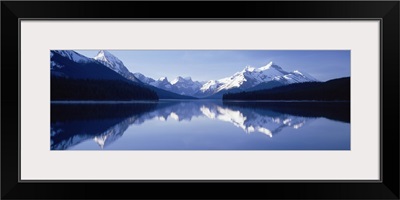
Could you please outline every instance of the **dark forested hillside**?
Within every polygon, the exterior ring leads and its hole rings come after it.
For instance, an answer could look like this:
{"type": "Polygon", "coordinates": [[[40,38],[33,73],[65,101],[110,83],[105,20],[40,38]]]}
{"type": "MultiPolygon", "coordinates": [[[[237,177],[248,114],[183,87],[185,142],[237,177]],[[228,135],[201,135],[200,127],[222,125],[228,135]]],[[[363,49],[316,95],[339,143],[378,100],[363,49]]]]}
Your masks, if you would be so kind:
{"type": "Polygon", "coordinates": [[[316,100],[325,101],[346,100],[344,101],[350,100],[350,77],[335,79],[325,82],[311,82],[297,83],[265,90],[261,90],[249,92],[231,93],[223,95],[223,100],[316,100]]]}
{"type": "Polygon", "coordinates": [[[67,77],[73,79],[82,79],[103,80],[118,80],[128,82],[132,82],[125,78],[116,72],[95,60],[89,60],[89,58],[87,62],[76,62],[57,53],[53,51],[53,55],[50,61],[56,65],[51,69],[51,76],[58,76],[67,77]]]}
{"type": "Polygon", "coordinates": [[[137,84],[119,80],[102,80],[80,79],[72,79],[63,77],[51,76],[51,101],[60,100],[126,100],[158,100],[157,94],[153,91],[137,84]]]}

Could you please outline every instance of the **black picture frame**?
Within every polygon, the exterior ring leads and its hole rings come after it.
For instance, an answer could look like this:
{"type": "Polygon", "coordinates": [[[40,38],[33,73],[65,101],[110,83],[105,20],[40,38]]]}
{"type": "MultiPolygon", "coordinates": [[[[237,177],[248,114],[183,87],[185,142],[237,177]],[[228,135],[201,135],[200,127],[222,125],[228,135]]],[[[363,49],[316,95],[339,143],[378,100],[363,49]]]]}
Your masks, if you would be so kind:
{"type": "Polygon", "coordinates": [[[58,2],[48,1],[1,1],[1,145],[1,199],[8,199],[162,199],[192,199],[213,198],[236,199],[388,199],[399,199],[399,57],[399,1],[288,1],[262,1],[244,2],[236,1],[170,2],[164,1],[156,2],[118,1],[114,2],[102,1],[62,1],[58,2]],[[21,18],[26,19],[151,19],[203,20],[226,19],[244,20],[259,19],[334,19],[338,20],[357,19],[377,19],[381,20],[381,160],[381,181],[333,182],[315,181],[271,181],[176,181],[110,182],[82,181],[38,182],[19,182],[19,141],[18,134],[20,130],[20,95],[19,54],[20,50],[19,37],[19,24],[21,18]]]}

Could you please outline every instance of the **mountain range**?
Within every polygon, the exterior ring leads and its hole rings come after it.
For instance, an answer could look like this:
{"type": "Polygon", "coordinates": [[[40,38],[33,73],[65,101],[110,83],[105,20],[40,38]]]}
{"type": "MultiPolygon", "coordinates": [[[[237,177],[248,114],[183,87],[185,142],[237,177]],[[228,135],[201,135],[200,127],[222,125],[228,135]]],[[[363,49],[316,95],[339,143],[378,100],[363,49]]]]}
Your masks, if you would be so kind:
{"type": "Polygon", "coordinates": [[[189,77],[183,78],[179,76],[170,82],[165,76],[157,80],[147,77],[140,73],[135,73],[134,76],[144,83],[152,85],[159,88],[179,94],[193,96],[199,98],[221,98],[223,94],[230,92],[252,91],[255,90],[267,89],[275,87],[294,83],[311,82],[318,82],[318,80],[307,73],[298,71],[288,72],[272,62],[271,62],[264,66],[259,68],[247,66],[242,71],[234,73],[232,76],[216,80],[211,80],[204,82],[194,81],[189,77]]]}
{"type": "Polygon", "coordinates": [[[118,91],[126,91],[132,93],[126,98],[122,100],[135,100],[142,99],[155,100],[153,92],[156,93],[157,98],[174,99],[193,99],[193,97],[181,95],[171,92],[149,85],[143,83],[134,76],[129,71],[120,60],[111,54],[105,51],[100,51],[95,58],[89,58],[71,50],[50,50],[50,63],[52,83],[51,86],[51,100],[118,100],[119,97],[110,95],[116,91],[120,94],[118,96],[127,96],[118,91]],[[130,91],[126,90],[128,83],[130,86],[130,91]],[[84,84],[80,84],[84,81],[84,84]]]}
{"type": "Polygon", "coordinates": [[[196,81],[189,77],[183,77],[179,76],[170,82],[166,77],[162,77],[156,80],[139,72],[133,72],[129,71],[122,61],[108,51],[102,50],[93,58],[89,58],[71,50],[51,50],[50,55],[50,63],[52,77],[62,78],[77,79],[106,80],[116,80],[130,83],[144,88],[156,92],[159,98],[169,98],[173,99],[192,98],[220,98],[227,93],[244,92],[275,88],[275,87],[287,85],[295,83],[312,82],[319,82],[318,80],[307,73],[296,70],[291,72],[284,70],[283,68],[272,62],[258,68],[247,66],[241,71],[235,73],[231,76],[216,80],[200,81],[196,81]]]}

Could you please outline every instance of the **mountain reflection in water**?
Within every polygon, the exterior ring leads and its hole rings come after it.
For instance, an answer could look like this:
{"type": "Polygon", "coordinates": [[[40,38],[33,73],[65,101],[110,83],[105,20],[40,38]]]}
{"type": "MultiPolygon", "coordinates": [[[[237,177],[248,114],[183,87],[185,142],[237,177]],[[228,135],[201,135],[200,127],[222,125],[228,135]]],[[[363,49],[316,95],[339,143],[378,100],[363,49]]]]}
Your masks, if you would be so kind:
{"type": "MultiPolygon", "coordinates": [[[[316,123],[314,130],[321,132],[326,132],[321,124],[327,123],[331,126],[341,126],[346,133],[341,134],[337,145],[327,145],[327,149],[350,149],[350,106],[348,102],[343,103],[303,102],[224,102],[216,100],[161,100],[157,102],[144,102],[117,104],[51,104],[51,150],[58,150],[77,149],[81,150],[94,148],[85,148],[83,144],[96,142],[97,149],[156,150],[224,150],[295,149],[324,149],[323,144],[310,144],[299,146],[300,142],[291,141],[291,146],[287,144],[275,147],[271,142],[277,133],[291,132],[302,129],[306,124],[316,123]],[[135,128],[146,125],[146,121],[150,124],[145,130],[154,129],[153,133],[145,135],[135,128]],[[202,127],[206,130],[214,130],[214,133],[210,133],[199,136],[192,132],[199,132],[198,127],[202,127]],[[178,139],[174,133],[185,128],[185,138],[178,139]],[[244,138],[242,134],[252,135],[257,133],[265,136],[261,138],[244,138]],[[132,140],[115,147],[116,140],[126,140],[132,140]],[[154,142],[155,135],[162,135],[163,141],[154,142]],[[123,136],[127,131],[129,135],[141,135],[134,139],[123,136]],[[320,123],[314,122],[320,119],[326,119],[320,123]],[[170,127],[175,123],[173,130],[166,127],[170,127]],[[164,122],[171,126],[163,126],[164,122]],[[235,131],[231,127],[237,127],[235,131]],[[237,134],[240,130],[241,134],[237,134]]],[[[321,140],[319,135],[314,141],[321,140]]]]}

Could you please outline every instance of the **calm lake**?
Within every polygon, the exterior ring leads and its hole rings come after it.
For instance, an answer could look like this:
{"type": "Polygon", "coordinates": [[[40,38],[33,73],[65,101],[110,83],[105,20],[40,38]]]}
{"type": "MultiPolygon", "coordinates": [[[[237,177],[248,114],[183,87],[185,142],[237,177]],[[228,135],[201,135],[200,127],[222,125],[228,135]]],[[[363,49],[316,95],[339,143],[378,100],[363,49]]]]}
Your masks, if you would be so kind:
{"type": "Polygon", "coordinates": [[[350,150],[350,102],[224,102],[220,100],[161,100],[157,102],[103,103],[51,103],[51,114],[50,149],[55,150],[350,150]]]}

